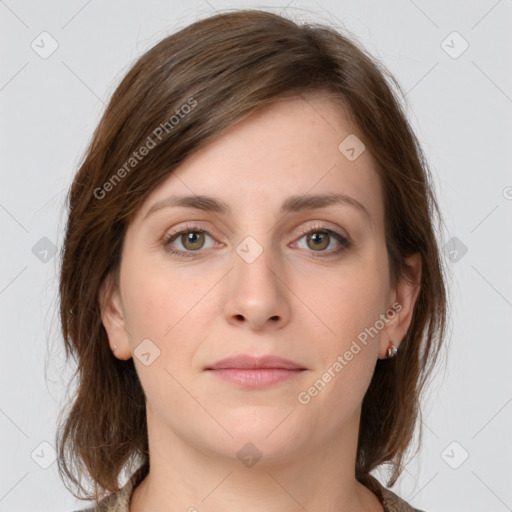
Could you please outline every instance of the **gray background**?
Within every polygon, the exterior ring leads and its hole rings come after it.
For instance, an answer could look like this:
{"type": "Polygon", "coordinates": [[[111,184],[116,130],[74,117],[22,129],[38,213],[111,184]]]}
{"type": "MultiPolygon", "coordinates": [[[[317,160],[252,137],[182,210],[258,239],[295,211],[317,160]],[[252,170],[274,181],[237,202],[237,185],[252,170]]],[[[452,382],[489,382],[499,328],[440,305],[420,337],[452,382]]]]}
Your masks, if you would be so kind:
{"type": "Polygon", "coordinates": [[[394,73],[407,93],[408,114],[431,164],[446,224],[442,244],[449,243],[444,257],[451,270],[451,337],[445,371],[442,364],[424,399],[424,444],[393,490],[417,507],[430,511],[512,511],[512,445],[509,441],[512,422],[512,386],[509,369],[512,358],[512,221],[511,127],[512,123],[512,0],[429,2],[425,0],[291,2],[287,4],[191,0],[184,6],[176,1],[37,1],[0,0],[0,132],[1,149],[0,226],[2,235],[0,275],[1,341],[0,374],[0,511],[73,511],[75,500],[58,478],[52,451],[57,413],[66,397],[65,386],[71,370],[64,363],[56,311],[58,259],[51,250],[61,245],[65,218],[62,200],[105,105],[116,86],[138,56],[168,34],[219,9],[257,6],[303,19],[329,22],[349,31],[394,73]],[[59,47],[45,59],[40,52],[51,50],[52,38],[59,47]]]}

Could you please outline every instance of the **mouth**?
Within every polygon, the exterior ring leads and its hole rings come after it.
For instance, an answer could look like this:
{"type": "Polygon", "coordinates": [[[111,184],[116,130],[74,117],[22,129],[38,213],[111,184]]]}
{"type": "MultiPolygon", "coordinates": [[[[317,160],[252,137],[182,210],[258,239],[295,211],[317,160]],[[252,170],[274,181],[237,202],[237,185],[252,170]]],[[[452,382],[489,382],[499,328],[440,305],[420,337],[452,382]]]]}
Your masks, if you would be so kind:
{"type": "Polygon", "coordinates": [[[204,370],[227,382],[249,388],[263,388],[294,379],[308,369],[293,361],[276,356],[268,355],[257,357],[246,355],[238,355],[218,361],[204,370]]]}

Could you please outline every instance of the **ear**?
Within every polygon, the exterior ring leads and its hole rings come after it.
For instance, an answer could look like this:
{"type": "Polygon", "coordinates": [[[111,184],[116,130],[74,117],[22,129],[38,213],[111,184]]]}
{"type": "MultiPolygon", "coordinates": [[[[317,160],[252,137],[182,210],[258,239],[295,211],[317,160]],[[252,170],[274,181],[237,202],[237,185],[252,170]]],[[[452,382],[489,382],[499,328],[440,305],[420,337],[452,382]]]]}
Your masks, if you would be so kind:
{"type": "Polygon", "coordinates": [[[422,263],[420,253],[415,253],[404,260],[414,275],[413,281],[406,280],[398,284],[391,295],[390,302],[388,307],[395,311],[395,315],[388,314],[389,319],[383,332],[380,339],[379,350],[379,359],[388,359],[387,352],[390,340],[396,348],[398,348],[406,334],[411,323],[415,304],[420,290],[422,263]],[[391,306],[396,304],[396,308],[391,306]]]}
{"type": "Polygon", "coordinates": [[[119,287],[110,273],[101,284],[98,297],[101,311],[102,322],[108,335],[109,344],[114,356],[122,360],[126,360],[132,357],[129,341],[128,332],[126,328],[124,314],[121,301],[119,287]]]}

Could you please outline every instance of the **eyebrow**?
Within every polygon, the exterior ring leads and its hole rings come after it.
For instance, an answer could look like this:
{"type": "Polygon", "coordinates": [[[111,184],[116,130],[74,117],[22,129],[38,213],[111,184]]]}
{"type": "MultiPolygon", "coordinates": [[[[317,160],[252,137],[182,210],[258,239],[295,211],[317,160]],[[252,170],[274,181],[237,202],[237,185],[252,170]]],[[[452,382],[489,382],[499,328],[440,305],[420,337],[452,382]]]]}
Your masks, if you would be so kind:
{"type": "MultiPolygon", "coordinates": [[[[361,202],[347,195],[338,193],[331,193],[327,194],[316,194],[289,196],[282,204],[280,210],[280,214],[284,214],[289,213],[323,208],[332,205],[339,204],[351,206],[363,213],[370,219],[369,212],[361,202]]],[[[202,195],[180,195],[176,196],[171,196],[154,203],[142,219],[145,219],[156,211],[169,207],[185,207],[225,214],[231,214],[231,207],[225,202],[212,196],[202,195]]]]}

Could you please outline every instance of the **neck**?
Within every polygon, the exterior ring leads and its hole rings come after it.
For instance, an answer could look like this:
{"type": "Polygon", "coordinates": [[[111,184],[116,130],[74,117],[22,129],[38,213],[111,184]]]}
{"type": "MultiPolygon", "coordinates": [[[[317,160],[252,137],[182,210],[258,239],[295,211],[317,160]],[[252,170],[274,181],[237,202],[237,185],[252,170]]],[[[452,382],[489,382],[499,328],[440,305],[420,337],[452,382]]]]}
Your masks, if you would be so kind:
{"type": "Polygon", "coordinates": [[[213,512],[240,510],[247,512],[273,511],[320,510],[327,512],[383,512],[383,508],[376,496],[368,489],[357,481],[354,473],[357,433],[358,421],[346,434],[319,445],[297,442],[297,449],[278,454],[276,447],[261,440],[251,445],[232,441],[233,449],[222,452],[203,446],[198,447],[179,436],[170,428],[161,424],[148,407],[148,428],[150,459],[150,471],[133,493],[129,512],[147,512],[156,510],[196,512],[206,510],[213,512]]]}

